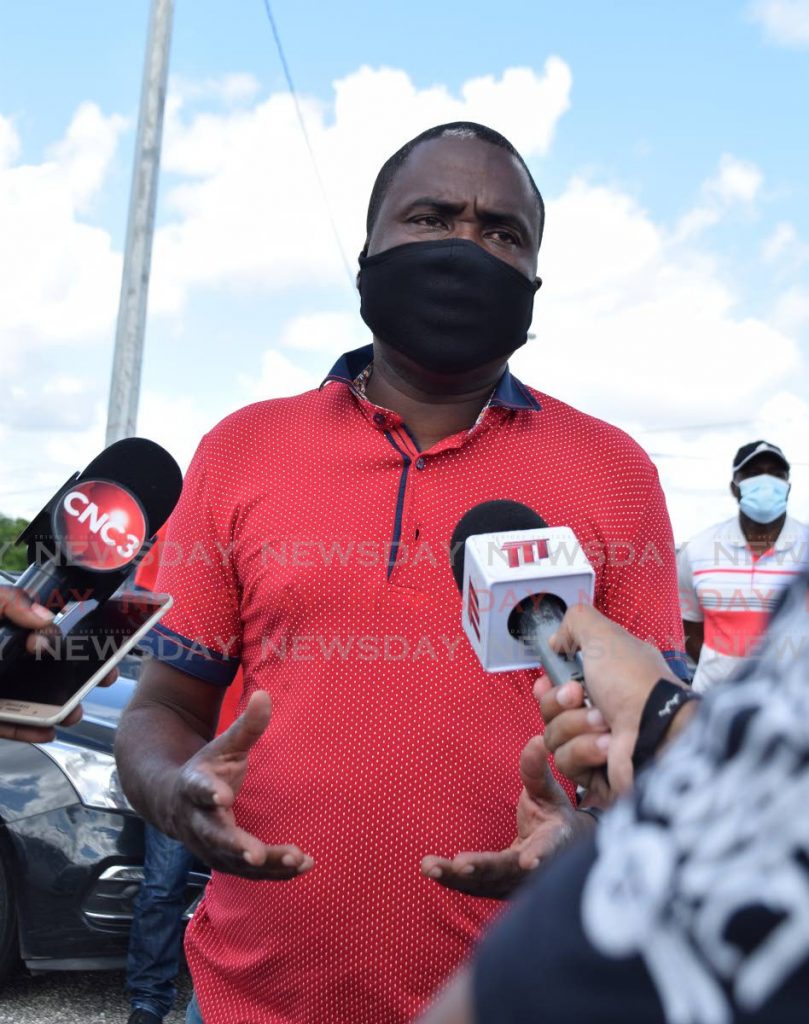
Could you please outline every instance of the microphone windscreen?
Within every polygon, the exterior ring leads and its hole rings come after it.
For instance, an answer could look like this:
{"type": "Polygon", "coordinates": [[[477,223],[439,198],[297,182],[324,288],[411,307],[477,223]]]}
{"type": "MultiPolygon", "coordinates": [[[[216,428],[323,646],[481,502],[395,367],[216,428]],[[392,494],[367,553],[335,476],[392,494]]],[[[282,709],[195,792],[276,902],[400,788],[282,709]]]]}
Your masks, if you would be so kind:
{"type": "Polygon", "coordinates": [[[178,502],[182,486],[182,473],[177,463],[169,452],[153,441],[137,437],[128,437],[113,443],[92,460],[79,476],[79,481],[89,479],[106,479],[122,485],[132,492],[140,501],[146,514],[148,525],[148,536],[154,534],[165,522],[178,502]]]}
{"type": "Polygon", "coordinates": [[[482,534],[546,528],[548,524],[536,511],[521,503],[508,500],[491,500],[477,505],[465,513],[456,526],[452,536],[450,548],[451,566],[458,590],[463,590],[465,543],[469,537],[482,534]]]}

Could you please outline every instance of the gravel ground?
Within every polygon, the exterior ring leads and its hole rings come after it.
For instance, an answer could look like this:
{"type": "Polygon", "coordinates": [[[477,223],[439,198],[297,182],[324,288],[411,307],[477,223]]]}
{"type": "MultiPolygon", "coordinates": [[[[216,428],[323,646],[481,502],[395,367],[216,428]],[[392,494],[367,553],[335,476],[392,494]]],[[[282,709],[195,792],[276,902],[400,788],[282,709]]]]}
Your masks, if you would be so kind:
{"type": "MultiPolygon", "coordinates": [[[[129,1003],[124,990],[124,971],[49,972],[33,976],[21,969],[0,989],[0,1024],[120,1024],[125,1024],[129,1015],[129,1003]]],[[[165,1020],[174,1024],[184,1021],[186,1006],[191,994],[190,976],[184,970],[177,983],[178,995],[175,1009],[165,1020]]]]}

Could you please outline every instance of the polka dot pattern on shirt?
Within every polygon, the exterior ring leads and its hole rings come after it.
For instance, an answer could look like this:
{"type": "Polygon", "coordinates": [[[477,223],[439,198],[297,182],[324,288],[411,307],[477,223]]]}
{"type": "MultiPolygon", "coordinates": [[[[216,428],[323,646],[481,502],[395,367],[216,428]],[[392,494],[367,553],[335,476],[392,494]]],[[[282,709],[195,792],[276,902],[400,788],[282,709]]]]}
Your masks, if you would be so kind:
{"type": "Polygon", "coordinates": [[[201,443],[167,534],[176,564],[162,566],[157,584],[176,600],[164,622],[175,634],[243,663],[245,697],[260,687],[273,697],[273,720],[254,752],[236,808],[238,823],[267,842],[294,842],[316,859],[313,872],[288,883],[258,883],[216,873],[186,942],[205,1024],[303,1023],[404,1024],[469,952],[474,939],[503,905],[447,891],[419,874],[423,855],[504,849],[514,839],[520,750],[543,726],[531,691],[536,672],[484,673],[460,630],[460,603],[446,553],[454,525],[471,506],[497,497],[523,501],[552,524],[570,525],[596,565],[596,604],[611,617],[662,648],[682,647],[670,524],[655,469],[641,449],[622,432],[536,391],[541,409],[490,407],[475,428],[418,453],[398,416],[361,399],[346,385],[332,382],[319,391],[249,406],[221,422],[201,443]],[[397,561],[387,574],[393,540],[397,561]]]}

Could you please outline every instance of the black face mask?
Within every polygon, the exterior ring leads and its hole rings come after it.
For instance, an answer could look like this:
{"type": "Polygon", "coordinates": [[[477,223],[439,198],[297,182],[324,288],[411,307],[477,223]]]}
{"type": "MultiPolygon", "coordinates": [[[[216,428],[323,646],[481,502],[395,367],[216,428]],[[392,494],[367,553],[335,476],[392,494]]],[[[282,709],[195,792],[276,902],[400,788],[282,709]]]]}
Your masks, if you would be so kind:
{"type": "Polygon", "coordinates": [[[498,358],[506,358],[525,343],[532,316],[534,295],[540,283],[526,278],[521,272],[466,239],[450,239],[431,242],[406,243],[369,257],[360,256],[361,316],[376,337],[426,369],[443,373],[470,371],[498,358]]]}

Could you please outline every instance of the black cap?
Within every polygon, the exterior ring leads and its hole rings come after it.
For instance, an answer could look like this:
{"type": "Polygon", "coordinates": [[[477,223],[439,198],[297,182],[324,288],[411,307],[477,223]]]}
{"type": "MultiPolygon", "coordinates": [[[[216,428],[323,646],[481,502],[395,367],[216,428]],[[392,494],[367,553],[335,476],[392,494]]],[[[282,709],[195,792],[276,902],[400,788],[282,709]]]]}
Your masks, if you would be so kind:
{"type": "Polygon", "coordinates": [[[744,445],[738,450],[734,458],[732,469],[734,475],[754,458],[762,454],[771,454],[781,461],[788,473],[791,467],[780,448],[764,440],[758,440],[744,445]]]}

